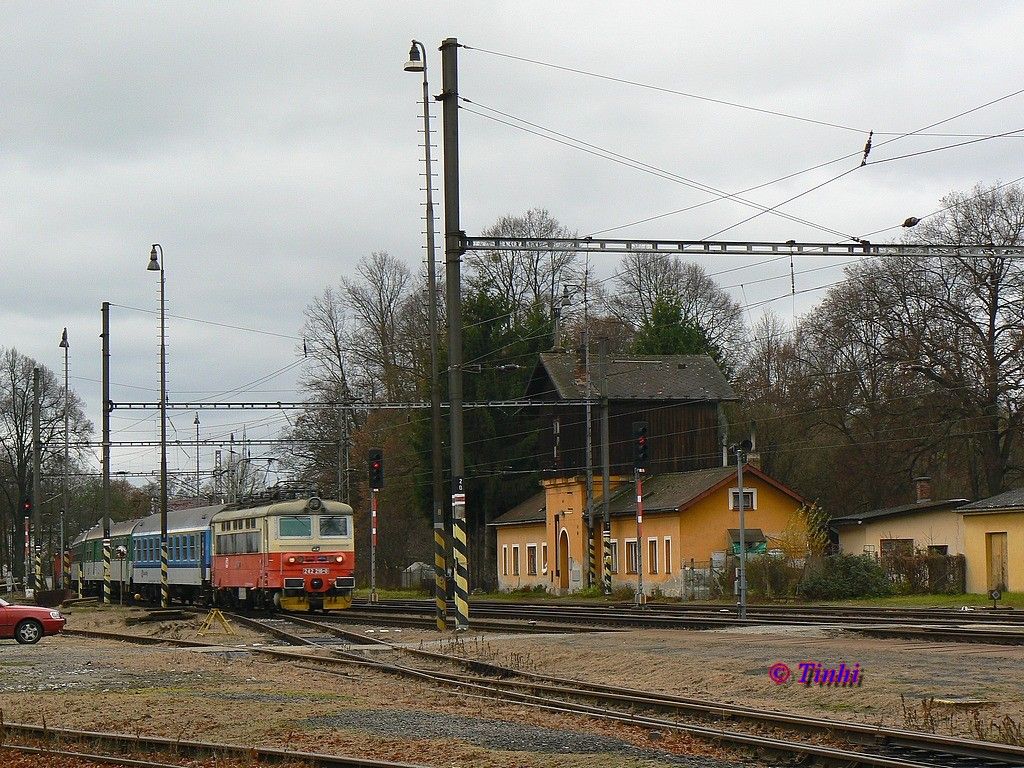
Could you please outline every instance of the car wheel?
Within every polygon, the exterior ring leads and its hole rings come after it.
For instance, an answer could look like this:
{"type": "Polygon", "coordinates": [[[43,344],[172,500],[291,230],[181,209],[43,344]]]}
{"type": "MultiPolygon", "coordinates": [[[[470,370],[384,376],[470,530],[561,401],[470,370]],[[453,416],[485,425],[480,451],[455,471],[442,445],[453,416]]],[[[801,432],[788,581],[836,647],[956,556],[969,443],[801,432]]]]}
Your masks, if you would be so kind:
{"type": "Polygon", "coordinates": [[[27,619],[18,624],[15,631],[15,638],[19,644],[35,644],[43,635],[43,627],[39,622],[31,619],[27,619]]]}

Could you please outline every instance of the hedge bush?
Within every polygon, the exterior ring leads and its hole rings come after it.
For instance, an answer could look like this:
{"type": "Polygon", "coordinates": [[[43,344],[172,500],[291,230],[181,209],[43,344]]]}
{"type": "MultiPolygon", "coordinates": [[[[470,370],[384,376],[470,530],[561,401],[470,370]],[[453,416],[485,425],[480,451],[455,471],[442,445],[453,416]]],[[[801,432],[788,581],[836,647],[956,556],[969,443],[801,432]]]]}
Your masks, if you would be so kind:
{"type": "Polygon", "coordinates": [[[822,558],[813,564],[809,563],[799,587],[800,594],[805,597],[815,599],[844,599],[856,597],[873,597],[890,595],[893,590],[892,585],[880,564],[872,556],[862,555],[837,554],[822,558]]]}

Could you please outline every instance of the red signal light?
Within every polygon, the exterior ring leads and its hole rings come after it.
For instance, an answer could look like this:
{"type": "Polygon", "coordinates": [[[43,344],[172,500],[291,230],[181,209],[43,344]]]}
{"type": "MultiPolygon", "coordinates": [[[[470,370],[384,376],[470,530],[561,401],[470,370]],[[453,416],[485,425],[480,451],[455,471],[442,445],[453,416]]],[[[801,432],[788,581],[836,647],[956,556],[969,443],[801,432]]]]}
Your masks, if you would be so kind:
{"type": "Polygon", "coordinates": [[[383,487],[384,474],[383,471],[383,453],[381,449],[374,448],[369,450],[368,457],[369,479],[369,485],[371,489],[378,490],[383,487]]]}

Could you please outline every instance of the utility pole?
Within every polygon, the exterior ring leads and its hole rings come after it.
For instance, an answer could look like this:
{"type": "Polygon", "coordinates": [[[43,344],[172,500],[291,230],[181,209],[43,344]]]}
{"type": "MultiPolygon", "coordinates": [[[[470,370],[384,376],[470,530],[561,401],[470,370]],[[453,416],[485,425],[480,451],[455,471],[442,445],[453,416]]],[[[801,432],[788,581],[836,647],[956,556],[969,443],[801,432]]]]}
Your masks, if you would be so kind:
{"type": "Polygon", "coordinates": [[[595,585],[597,568],[594,535],[594,513],[593,496],[594,488],[593,465],[592,424],[592,382],[590,361],[589,316],[588,310],[587,277],[585,276],[583,287],[584,299],[584,328],[583,332],[585,376],[586,380],[585,391],[586,402],[585,409],[586,424],[585,441],[586,445],[587,521],[587,585],[590,589],[595,585]]]}
{"type": "Polygon", "coordinates": [[[71,566],[67,556],[65,538],[65,520],[68,504],[68,496],[69,424],[69,345],[66,326],[65,326],[59,347],[64,349],[64,441],[63,464],[61,493],[60,530],[59,540],[61,556],[60,560],[61,564],[59,589],[63,590],[70,579],[66,573],[71,566]]]}
{"type": "Polygon", "coordinates": [[[347,483],[348,478],[343,476],[345,465],[345,410],[338,408],[338,502],[348,502],[347,483]]]}
{"type": "Polygon", "coordinates": [[[600,398],[602,479],[603,547],[602,557],[603,565],[603,592],[607,595],[611,594],[611,535],[610,512],[610,462],[609,429],[609,404],[607,390],[607,338],[599,338],[598,345],[600,380],[600,398]]]}
{"type": "Polygon", "coordinates": [[[735,446],[737,466],[739,529],[739,555],[738,588],[739,592],[738,615],[740,619],[746,619],[747,599],[746,560],[745,525],[745,513],[743,475],[743,468],[746,458],[746,453],[752,445],[748,439],[742,444],[735,446]]]}
{"type": "Polygon", "coordinates": [[[201,493],[201,489],[200,485],[201,481],[200,474],[200,455],[201,447],[199,442],[200,440],[200,422],[198,410],[195,415],[194,424],[196,428],[196,500],[197,505],[200,505],[201,493]]]}
{"type": "Polygon", "coordinates": [[[41,395],[40,370],[36,366],[33,370],[32,442],[33,448],[33,468],[32,495],[34,532],[34,571],[33,588],[37,590],[45,588],[42,575],[41,544],[41,453],[40,418],[40,405],[41,395]]]}
{"type": "Polygon", "coordinates": [[[103,302],[101,306],[102,326],[102,393],[103,405],[102,428],[102,471],[103,583],[102,603],[111,604],[111,578],[110,555],[111,522],[110,513],[110,463],[111,457],[110,418],[112,407],[110,396],[110,357],[109,302],[103,302]]]}
{"type": "Polygon", "coordinates": [[[446,296],[449,350],[450,449],[451,455],[453,545],[455,560],[455,628],[457,632],[469,629],[468,579],[469,569],[465,509],[462,369],[463,359],[461,284],[462,233],[460,226],[458,133],[458,80],[457,51],[460,46],[456,38],[447,38],[442,43],[442,104],[444,148],[443,157],[445,236],[446,296]]]}

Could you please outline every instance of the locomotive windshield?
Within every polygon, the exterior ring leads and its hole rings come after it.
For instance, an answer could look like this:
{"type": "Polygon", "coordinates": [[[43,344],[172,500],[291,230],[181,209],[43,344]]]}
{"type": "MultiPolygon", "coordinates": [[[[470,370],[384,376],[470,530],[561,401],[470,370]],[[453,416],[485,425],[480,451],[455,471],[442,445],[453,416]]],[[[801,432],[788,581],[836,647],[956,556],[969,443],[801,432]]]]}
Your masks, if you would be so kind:
{"type": "Polygon", "coordinates": [[[309,516],[283,516],[279,518],[279,535],[283,538],[287,537],[292,538],[310,538],[312,535],[312,518],[309,516]]]}
{"type": "Polygon", "coordinates": [[[349,535],[349,518],[342,516],[321,516],[319,519],[319,526],[320,536],[325,537],[344,537],[349,535]]]}

